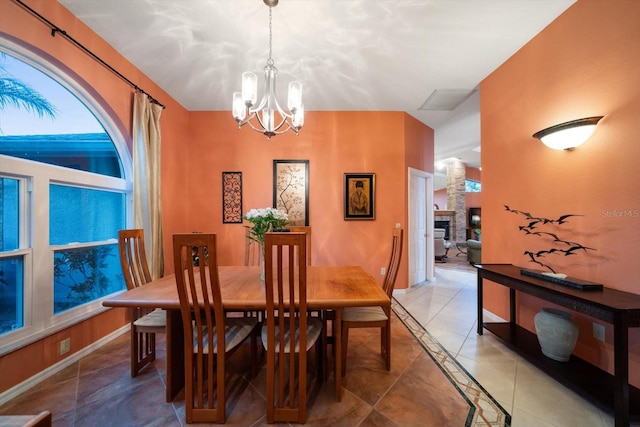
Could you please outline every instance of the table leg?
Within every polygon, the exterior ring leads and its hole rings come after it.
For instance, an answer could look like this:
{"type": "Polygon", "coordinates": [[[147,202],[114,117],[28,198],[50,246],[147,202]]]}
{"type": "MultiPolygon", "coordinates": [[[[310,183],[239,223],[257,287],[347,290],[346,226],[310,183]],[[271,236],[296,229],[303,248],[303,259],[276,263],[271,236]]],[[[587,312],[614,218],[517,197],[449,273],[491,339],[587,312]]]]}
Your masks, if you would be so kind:
{"type": "Polygon", "coordinates": [[[342,308],[335,308],[335,318],[333,327],[334,329],[334,345],[335,349],[334,370],[336,390],[336,400],[341,402],[342,392],[342,347],[341,343],[342,341],[342,327],[341,323],[342,315],[342,308]]]}
{"type": "Polygon", "coordinates": [[[477,276],[477,335],[483,335],[483,279],[478,271],[477,276]]]}
{"type": "Polygon", "coordinates": [[[626,427],[630,425],[629,387],[628,380],[629,374],[629,370],[628,353],[629,349],[628,342],[628,314],[625,310],[614,314],[614,401],[615,427],[626,427]]]}
{"type": "Polygon", "coordinates": [[[171,402],[182,389],[185,383],[184,344],[184,334],[180,310],[166,310],[167,315],[166,330],[166,401],[171,402]]]}

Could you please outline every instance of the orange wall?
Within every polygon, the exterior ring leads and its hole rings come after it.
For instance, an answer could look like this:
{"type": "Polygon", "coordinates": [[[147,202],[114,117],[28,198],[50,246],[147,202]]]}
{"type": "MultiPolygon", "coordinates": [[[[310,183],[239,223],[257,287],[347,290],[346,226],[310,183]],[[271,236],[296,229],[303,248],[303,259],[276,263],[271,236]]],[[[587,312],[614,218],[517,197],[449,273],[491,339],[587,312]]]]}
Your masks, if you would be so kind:
{"type": "MultiPolygon", "coordinates": [[[[404,113],[396,112],[307,112],[305,127],[297,137],[293,134],[280,135],[269,141],[261,134],[245,129],[239,131],[229,112],[191,112],[190,117],[190,134],[186,144],[189,168],[181,174],[188,179],[187,189],[172,203],[188,206],[188,221],[182,221],[176,231],[185,232],[200,231],[217,233],[221,265],[238,265],[243,263],[245,229],[242,224],[222,224],[222,200],[221,175],[222,171],[243,171],[243,207],[245,214],[249,209],[273,206],[273,159],[309,160],[309,224],[312,228],[312,262],[317,265],[335,264],[346,265],[360,265],[381,282],[380,267],[387,267],[392,229],[398,222],[406,229],[407,215],[407,166],[429,171],[433,170],[433,131],[404,113]],[[375,221],[344,221],[343,178],[348,173],[372,172],[376,174],[375,221]]],[[[407,260],[405,243],[405,252],[396,287],[407,287],[407,260]]]]}
{"type": "Polygon", "coordinates": [[[465,175],[466,179],[474,180],[477,181],[481,181],[481,173],[480,169],[473,167],[467,167],[469,166],[465,167],[465,175]]]}
{"type": "Polygon", "coordinates": [[[91,344],[112,333],[124,324],[123,319],[128,317],[128,312],[124,309],[113,309],[104,312],[87,321],[82,322],[60,331],[12,352],[0,357],[0,393],[5,391],[59,362],[91,344]],[[69,338],[71,343],[70,352],[64,355],[59,356],[60,341],[69,338]]]}
{"type": "MultiPolygon", "coordinates": [[[[550,219],[565,214],[579,214],[584,216],[571,218],[560,230],[571,234],[571,239],[597,250],[571,257],[549,257],[547,261],[558,270],[575,277],[601,283],[608,287],[640,295],[637,243],[640,239],[640,180],[638,132],[638,118],[640,114],[640,81],[637,76],[640,68],[640,2],[619,0],[597,1],[580,0],[481,83],[481,110],[483,185],[482,199],[483,247],[482,262],[487,263],[509,263],[534,268],[523,255],[524,250],[536,250],[550,247],[550,242],[524,235],[518,231],[521,218],[504,210],[504,205],[550,219]],[[561,122],[596,115],[604,115],[593,136],[582,146],[571,152],[551,150],[530,136],[536,131],[561,122]]],[[[581,331],[576,354],[612,372],[612,327],[607,324],[605,345],[592,338],[591,319],[574,314],[581,331]]],[[[506,289],[494,285],[487,287],[485,302],[490,310],[504,317],[508,316],[508,301],[506,289]]],[[[520,299],[518,323],[533,331],[533,316],[545,302],[524,296],[520,299]]],[[[630,333],[631,383],[640,387],[640,331],[634,330],[630,333]]]]}
{"type": "MultiPolygon", "coordinates": [[[[434,130],[424,125],[412,117],[405,114],[404,116],[405,136],[404,140],[405,148],[405,166],[421,170],[432,173],[434,172],[434,130]]],[[[408,186],[408,174],[406,184],[408,186]]]]}

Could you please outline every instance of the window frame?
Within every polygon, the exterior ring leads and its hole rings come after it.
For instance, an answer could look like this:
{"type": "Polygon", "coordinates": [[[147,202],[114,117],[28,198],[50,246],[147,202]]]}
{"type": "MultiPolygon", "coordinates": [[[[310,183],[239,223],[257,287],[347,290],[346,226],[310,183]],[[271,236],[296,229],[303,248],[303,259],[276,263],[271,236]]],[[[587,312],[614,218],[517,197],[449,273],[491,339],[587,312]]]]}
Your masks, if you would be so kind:
{"type": "MultiPolygon", "coordinates": [[[[0,260],[14,258],[18,257],[22,258],[23,273],[22,271],[23,284],[22,294],[24,300],[32,301],[33,297],[33,290],[32,286],[25,286],[25,283],[33,283],[32,269],[26,268],[27,263],[31,264],[32,256],[32,251],[28,244],[27,230],[28,226],[31,201],[29,195],[30,195],[31,181],[28,176],[0,171],[0,178],[6,178],[18,181],[18,248],[7,251],[0,251],[0,260]]],[[[31,304],[24,304],[22,308],[23,318],[23,326],[15,331],[5,333],[4,335],[8,335],[13,334],[17,336],[21,334],[15,332],[31,328],[32,308],[31,304]]],[[[1,158],[5,157],[0,155],[1,158]]],[[[1,347],[2,341],[0,341],[1,347]]]]}
{"type": "MultiPolygon", "coordinates": [[[[0,253],[1,258],[23,255],[24,299],[24,316],[23,327],[0,335],[0,356],[15,350],[110,309],[102,306],[102,302],[107,296],[53,315],[53,254],[55,250],[72,248],[77,245],[49,245],[49,184],[59,184],[99,190],[119,192],[125,194],[125,225],[131,224],[133,212],[133,172],[132,157],[127,142],[132,136],[124,134],[123,127],[119,127],[110,114],[102,105],[106,101],[96,98],[86,89],[90,84],[73,77],[55,64],[0,35],[0,51],[20,60],[44,73],[68,90],[91,112],[110,138],[120,159],[123,177],[119,178],[8,156],[0,154],[0,175],[21,180],[19,207],[20,225],[19,249],[0,253]]],[[[95,246],[114,243],[118,239],[112,239],[105,241],[84,243],[76,246],[95,246]]]]}

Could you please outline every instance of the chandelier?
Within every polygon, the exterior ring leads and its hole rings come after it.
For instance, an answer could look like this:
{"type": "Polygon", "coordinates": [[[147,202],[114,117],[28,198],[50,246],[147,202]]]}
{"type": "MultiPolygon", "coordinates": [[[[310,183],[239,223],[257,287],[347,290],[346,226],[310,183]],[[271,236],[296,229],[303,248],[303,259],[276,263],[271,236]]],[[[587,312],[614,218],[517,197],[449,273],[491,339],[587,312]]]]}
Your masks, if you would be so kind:
{"type": "Polygon", "coordinates": [[[242,92],[233,92],[232,114],[238,125],[238,129],[247,124],[254,130],[264,134],[269,139],[273,136],[282,134],[292,129],[297,136],[304,123],[304,107],[302,103],[302,86],[300,82],[294,81],[290,82],[288,88],[288,98],[287,107],[289,112],[283,111],[276,98],[276,81],[277,69],[272,58],[272,8],[278,5],[278,0],[262,0],[269,8],[269,56],[264,70],[265,78],[265,93],[257,104],[257,76],[252,72],[243,72],[242,77],[242,92]]]}

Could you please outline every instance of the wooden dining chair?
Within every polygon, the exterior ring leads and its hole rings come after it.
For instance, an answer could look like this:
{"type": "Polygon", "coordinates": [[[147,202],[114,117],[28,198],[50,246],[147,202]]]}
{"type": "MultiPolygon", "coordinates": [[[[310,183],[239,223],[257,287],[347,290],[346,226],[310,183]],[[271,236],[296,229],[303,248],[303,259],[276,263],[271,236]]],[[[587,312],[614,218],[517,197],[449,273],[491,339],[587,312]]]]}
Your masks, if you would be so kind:
{"type": "MultiPolygon", "coordinates": [[[[390,357],[391,343],[391,336],[390,331],[391,322],[390,313],[385,310],[380,306],[372,307],[349,307],[344,309],[342,315],[342,375],[345,376],[349,328],[381,328],[381,354],[385,362],[386,369],[390,371],[391,361],[390,357]]],[[[391,253],[385,277],[383,283],[383,288],[388,297],[391,298],[395,284],[402,253],[403,239],[403,229],[394,229],[392,240],[391,253]]]]}
{"type": "MultiPolygon", "coordinates": [[[[130,338],[131,344],[131,376],[135,377],[144,367],[156,358],[156,333],[166,333],[166,311],[159,309],[132,308],[131,313],[130,338]]],[[[120,263],[125,282],[128,290],[141,286],[151,281],[151,275],[148,267],[144,242],[144,231],[140,229],[128,229],[118,231],[118,239],[120,263]]]]}
{"type": "Polygon", "coordinates": [[[322,365],[322,346],[318,345],[322,327],[322,323],[319,319],[310,317],[307,308],[307,267],[306,262],[298,262],[306,259],[306,234],[294,232],[283,233],[265,233],[265,266],[266,321],[262,328],[262,341],[267,353],[266,369],[267,373],[267,423],[286,422],[305,423],[307,402],[307,352],[316,344],[317,352],[316,365],[322,365]],[[298,304],[290,304],[295,300],[298,304]]]}
{"type": "Polygon", "coordinates": [[[215,234],[175,234],[173,238],[174,265],[185,340],[185,402],[187,423],[200,422],[224,423],[226,419],[225,371],[227,356],[237,349],[247,338],[251,337],[251,375],[255,376],[258,323],[255,318],[241,317],[226,318],[223,309],[218,272],[215,234]],[[201,259],[208,253],[208,265],[201,263],[196,266],[191,260],[195,251],[201,259]]]}

